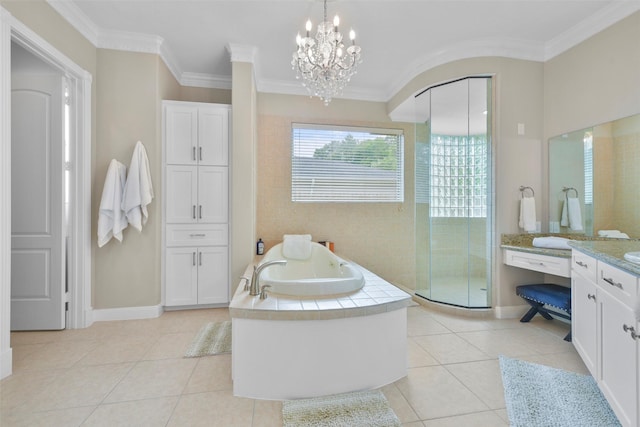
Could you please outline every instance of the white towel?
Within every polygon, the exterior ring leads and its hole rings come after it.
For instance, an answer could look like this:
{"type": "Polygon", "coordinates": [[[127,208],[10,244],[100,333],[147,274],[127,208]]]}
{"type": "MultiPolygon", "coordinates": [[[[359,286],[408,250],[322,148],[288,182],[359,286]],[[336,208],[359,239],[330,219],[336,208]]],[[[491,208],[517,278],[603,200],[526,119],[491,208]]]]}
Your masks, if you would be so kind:
{"type": "Polygon", "coordinates": [[[146,151],[142,143],[138,141],[134,149],[124,191],[122,202],[122,208],[126,215],[128,222],[135,228],[140,231],[148,219],[147,205],[149,205],[154,197],[150,170],[146,151]]]}
{"type": "Polygon", "coordinates": [[[311,241],[311,235],[284,235],[282,251],[284,257],[286,258],[298,260],[307,260],[311,255],[312,250],[311,241]]]}
{"type": "Polygon", "coordinates": [[[599,237],[614,238],[625,239],[629,239],[629,236],[625,233],[621,232],[618,230],[600,230],[598,233],[599,237]]]}
{"type": "Polygon", "coordinates": [[[580,203],[578,198],[567,198],[563,207],[563,220],[565,216],[565,207],[568,214],[566,214],[569,228],[574,231],[582,231],[583,229],[581,213],[581,208],[580,203]]]}
{"type": "Polygon", "coordinates": [[[524,229],[524,231],[529,232],[536,231],[536,216],[535,199],[532,197],[522,197],[520,203],[520,208],[519,227],[524,229]]]}
{"type": "Polygon", "coordinates": [[[546,237],[537,237],[533,239],[532,243],[534,247],[546,248],[553,249],[573,249],[568,244],[569,239],[560,237],[552,236],[546,237]]]}
{"type": "Polygon", "coordinates": [[[103,188],[102,196],[99,210],[98,227],[98,246],[102,248],[113,236],[121,242],[123,237],[122,232],[128,224],[125,214],[122,210],[121,205],[126,177],[126,166],[114,159],[110,163],[103,188]]]}

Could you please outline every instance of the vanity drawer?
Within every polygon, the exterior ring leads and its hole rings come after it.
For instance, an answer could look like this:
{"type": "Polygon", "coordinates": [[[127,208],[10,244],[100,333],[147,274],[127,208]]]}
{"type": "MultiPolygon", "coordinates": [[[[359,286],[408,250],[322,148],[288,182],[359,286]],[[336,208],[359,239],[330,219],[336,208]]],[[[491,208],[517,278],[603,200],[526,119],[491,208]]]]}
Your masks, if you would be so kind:
{"type": "Polygon", "coordinates": [[[545,273],[563,277],[570,277],[571,273],[570,259],[566,258],[553,256],[536,254],[511,250],[505,250],[505,264],[517,267],[545,273]]]}
{"type": "Polygon", "coordinates": [[[580,252],[574,250],[572,253],[572,266],[573,270],[579,273],[586,278],[595,284],[597,281],[597,260],[580,252]]]}
{"type": "Polygon", "coordinates": [[[598,285],[625,304],[631,307],[635,307],[638,290],[637,277],[603,262],[598,262],[598,285]]]}
{"type": "Polygon", "coordinates": [[[224,224],[190,225],[184,224],[172,224],[166,226],[166,245],[170,247],[183,246],[223,246],[228,244],[228,226],[224,224]]]}

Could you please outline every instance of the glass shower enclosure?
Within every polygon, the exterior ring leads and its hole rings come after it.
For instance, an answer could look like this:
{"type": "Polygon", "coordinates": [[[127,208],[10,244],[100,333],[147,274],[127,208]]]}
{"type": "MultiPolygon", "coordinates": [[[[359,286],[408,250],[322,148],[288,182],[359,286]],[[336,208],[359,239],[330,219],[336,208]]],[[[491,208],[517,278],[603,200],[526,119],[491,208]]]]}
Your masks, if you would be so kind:
{"type": "Polygon", "coordinates": [[[466,78],[426,89],[415,97],[416,129],[416,151],[415,155],[416,189],[416,294],[431,301],[468,308],[486,308],[491,306],[491,274],[492,270],[491,243],[492,236],[491,157],[491,77],[467,77],[466,78]]]}

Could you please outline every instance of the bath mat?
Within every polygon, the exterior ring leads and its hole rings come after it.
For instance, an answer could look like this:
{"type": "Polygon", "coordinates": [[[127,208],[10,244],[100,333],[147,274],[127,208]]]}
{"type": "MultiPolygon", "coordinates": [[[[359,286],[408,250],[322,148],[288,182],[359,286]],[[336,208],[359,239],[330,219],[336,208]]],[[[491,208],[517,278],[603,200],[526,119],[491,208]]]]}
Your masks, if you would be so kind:
{"type": "Polygon", "coordinates": [[[211,355],[222,354],[231,352],[231,321],[224,321],[222,322],[211,322],[202,327],[194,339],[184,357],[199,357],[211,355]]]}
{"type": "Polygon", "coordinates": [[[600,391],[593,377],[546,366],[500,356],[500,364],[508,415],[511,427],[548,427],[552,426],[559,427],[600,427],[605,426],[610,427],[621,426],[605,398],[600,391]]]}
{"type": "Polygon", "coordinates": [[[325,396],[315,398],[284,401],[282,410],[284,427],[400,427],[401,423],[389,405],[383,393],[378,390],[367,391],[325,396]]]}

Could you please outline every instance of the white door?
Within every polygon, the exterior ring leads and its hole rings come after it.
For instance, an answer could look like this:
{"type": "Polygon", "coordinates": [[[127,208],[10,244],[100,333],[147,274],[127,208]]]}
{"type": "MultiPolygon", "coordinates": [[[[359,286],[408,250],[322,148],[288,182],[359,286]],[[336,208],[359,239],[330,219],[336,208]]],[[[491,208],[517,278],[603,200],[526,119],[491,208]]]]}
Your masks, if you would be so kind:
{"type": "Polygon", "coordinates": [[[224,223],[228,222],[228,167],[200,166],[198,170],[198,222],[205,223],[224,223]]]}
{"type": "Polygon", "coordinates": [[[197,166],[180,166],[172,165],[166,167],[166,223],[196,223],[198,214],[200,210],[198,206],[198,196],[197,192],[198,182],[197,166]]]}
{"type": "Polygon", "coordinates": [[[226,107],[203,107],[198,109],[198,160],[200,165],[207,165],[228,166],[228,135],[229,109],[226,107]]]}
{"type": "Polygon", "coordinates": [[[12,164],[12,202],[11,313],[11,330],[56,330],[65,328],[65,228],[63,179],[64,145],[64,82],[61,76],[13,75],[12,80],[12,164]]]}
{"type": "Polygon", "coordinates": [[[197,261],[198,263],[197,248],[166,248],[165,283],[165,305],[170,306],[193,305],[198,303],[197,261]]]}
{"type": "Polygon", "coordinates": [[[226,247],[201,247],[198,251],[198,304],[206,304],[229,303],[229,295],[228,266],[228,248],[226,247]]]}
{"type": "Polygon", "coordinates": [[[198,146],[198,120],[197,109],[193,107],[170,105],[165,107],[165,116],[166,160],[167,164],[197,164],[198,146]]]}

